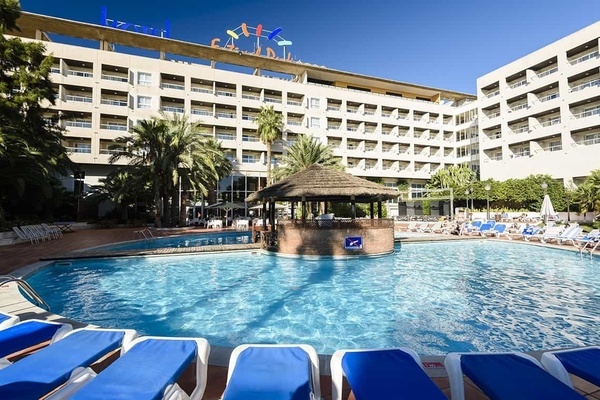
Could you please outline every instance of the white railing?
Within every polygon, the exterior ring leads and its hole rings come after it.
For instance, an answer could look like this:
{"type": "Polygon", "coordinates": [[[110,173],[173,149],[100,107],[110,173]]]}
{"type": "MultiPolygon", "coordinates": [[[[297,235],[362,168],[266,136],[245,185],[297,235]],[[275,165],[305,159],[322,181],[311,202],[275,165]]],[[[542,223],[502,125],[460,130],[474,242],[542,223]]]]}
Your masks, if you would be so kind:
{"type": "Polygon", "coordinates": [[[298,101],[287,100],[287,105],[294,106],[302,107],[300,106],[302,106],[302,102],[298,101]]]}
{"type": "Polygon", "coordinates": [[[600,114],[600,107],[590,110],[578,113],[576,113],[572,116],[577,119],[589,117],[591,116],[600,114]]]}
{"type": "Polygon", "coordinates": [[[86,121],[65,121],[65,126],[68,127],[88,128],[92,128],[92,122],[86,121]]]}
{"type": "Polygon", "coordinates": [[[524,151],[515,152],[514,154],[514,158],[529,157],[530,153],[529,150],[522,150],[524,151]]]}
{"type": "Polygon", "coordinates": [[[60,68],[58,67],[51,67],[50,71],[51,73],[55,73],[60,74],[61,72],[60,68]]]}
{"type": "Polygon", "coordinates": [[[524,126],[514,129],[511,130],[516,134],[528,132],[529,130],[528,126],[524,126]]]}
{"type": "Polygon", "coordinates": [[[368,115],[371,116],[375,115],[375,111],[366,111],[365,110],[364,115],[368,115]]]}
{"type": "Polygon", "coordinates": [[[255,121],[256,117],[256,116],[244,114],[242,114],[242,120],[251,121],[255,121]]]}
{"type": "Polygon", "coordinates": [[[560,97],[560,94],[557,92],[546,95],[540,98],[539,99],[540,102],[544,102],[552,100],[560,97]]]}
{"type": "Polygon", "coordinates": [[[539,124],[543,127],[546,127],[560,124],[561,123],[561,119],[560,118],[556,118],[554,119],[548,120],[541,123],[539,124]]]}
{"type": "Polygon", "coordinates": [[[265,97],[264,100],[264,102],[269,103],[275,103],[280,104],[282,103],[282,99],[267,97],[265,97]]]}
{"type": "Polygon", "coordinates": [[[182,107],[167,106],[164,106],[160,108],[163,110],[161,111],[170,112],[182,114],[184,113],[184,108],[182,107]]]}
{"type": "Polygon", "coordinates": [[[382,135],[386,135],[384,136],[390,135],[392,134],[392,130],[382,130],[382,135]]]}
{"type": "Polygon", "coordinates": [[[111,130],[120,131],[127,131],[128,128],[126,124],[108,123],[101,123],[100,126],[101,129],[111,130]]]}
{"type": "Polygon", "coordinates": [[[242,163],[257,163],[258,161],[258,159],[254,156],[244,156],[243,154],[242,159],[242,163]]]}
{"type": "Polygon", "coordinates": [[[494,133],[489,136],[489,140],[493,140],[501,138],[501,132],[496,132],[498,133],[494,133]]]}
{"type": "Polygon", "coordinates": [[[595,79],[578,85],[571,88],[570,91],[571,92],[576,92],[584,89],[589,87],[600,86],[600,79],[595,79]]]}
{"type": "Polygon", "coordinates": [[[550,69],[537,74],[538,79],[539,78],[542,78],[549,75],[554,73],[558,71],[558,67],[554,67],[550,69]]]}
{"type": "Polygon", "coordinates": [[[210,116],[212,117],[213,116],[213,112],[211,111],[199,109],[196,109],[192,108],[191,112],[193,115],[210,116]]]}
{"type": "Polygon", "coordinates": [[[101,104],[108,105],[123,107],[127,107],[128,106],[128,102],[125,100],[105,99],[101,99],[101,104]]]}
{"type": "Polygon", "coordinates": [[[493,92],[491,92],[486,94],[486,98],[492,98],[499,95],[501,91],[497,90],[493,92]]]}
{"type": "Polygon", "coordinates": [[[92,72],[88,72],[73,70],[68,70],[66,75],[81,77],[87,78],[91,78],[93,77],[93,73],[92,72]]]}
{"type": "Polygon", "coordinates": [[[518,82],[514,83],[510,85],[509,84],[509,88],[514,89],[527,84],[527,80],[525,79],[518,82]]]}
{"type": "Polygon", "coordinates": [[[592,138],[583,140],[576,142],[579,144],[585,145],[589,145],[600,144],[600,136],[599,136],[592,138]]]}
{"type": "Polygon", "coordinates": [[[528,103],[521,103],[523,104],[516,105],[512,107],[511,108],[512,111],[515,112],[519,110],[528,108],[528,103]]]}
{"type": "Polygon", "coordinates": [[[242,94],[242,99],[244,99],[258,101],[260,100],[260,97],[255,95],[242,94]]]}
{"type": "Polygon", "coordinates": [[[201,88],[199,87],[193,87],[192,85],[191,90],[193,92],[200,93],[213,94],[213,93],[212,89],[201,88]]]}
{"type": "Polygon", "coordinates": [[[294,126],[301,126],[301,122],[297,121],[288,120],[287,123],[287,125],[294,126]]]}
{"type": "Polygon", "coordinates": [[[233,92],[217,90],[216,93],[217,96],[234,97],[236,96],[235,92],[233,92]]]}
{"type": "Polygon", "coordinates": [[[545,151],[553,152],[557,151],[561,151],[562,149],[562,145],[554,145],[552,146],[543,147],[541,148],[545,151]]]}
{"type": "Polygon", "coordinates": [[[347,127],[346,130],[351,132],[355,132],[359,130],[358,129],[357,127],[347,127]]]}
{"type": "Polygon", "coordinates": [[[255,136],[251,136],[243,135],[242,140],[242,141],[247,142],[258,142],[259,140],[259,138],[255,136]]]}
{"type": "Polygon", "coordinates": [[[119,76],[106,74],[102,74],[100,79],[114,81],[119,82],[123,82],[127,83],[128,82],[128,78],[119,76]]]}
{"type": "Polygon", "coordinates": [[[327,128],[329,130],[338,130],[342,127],[339,125],[328,125],[327,128]]]}
{"type": "Polygon", "coordinates": [[[184,85],[168,83],[161,83],[160,87],[163,89],[183,90],[185,90],[185,86],[184,85]]]}
{"type": "Polygon", "coordinates": [[[340,111],[341,107],[328,106],[327,109],[327,111],[340,111]]]}
{"type": "Polygon", "coordinates": [[[235,140],[235,135],[228,133],[216,133],[216,135],[217,139],[224,140],[235,140]]]}
{"type": "Polygon", "coordinates": [[[599,54],[598,50],[592,52],[579,57],[573,60],[569,61],[571,65],[575,65],[593,58],[597,58],[599,55],[599,54]]]}
{"type": "Polygon", "coordinates": [[[92,97],[82,96],[65,95],[65,99],[67,102],[71,102],[90,103],[92,103],[92,97]]]}
{"type": "Polygon", "coordinates": [[[358,109],[348,108],[347,108],[346,112],[349,113],[358,113],[359,111],[358,109]]]}
{"type": "Polygon", "coordinates": [[[71,153],[80,153],[91,154],[91,147],[75,147],[65,146],[66,150],[71,153]]]}
{"type": "Polygon", "coordinates": [[[390,118],[392,117],[392,113],[383,113],[380,115],[384,118],[390,118]]]}
{"type": "Polygon", "coordinates": [[[217,118],[225,118],[232,119],[236,118],[236,115],[232,113],[217,112],[217,118]]]}

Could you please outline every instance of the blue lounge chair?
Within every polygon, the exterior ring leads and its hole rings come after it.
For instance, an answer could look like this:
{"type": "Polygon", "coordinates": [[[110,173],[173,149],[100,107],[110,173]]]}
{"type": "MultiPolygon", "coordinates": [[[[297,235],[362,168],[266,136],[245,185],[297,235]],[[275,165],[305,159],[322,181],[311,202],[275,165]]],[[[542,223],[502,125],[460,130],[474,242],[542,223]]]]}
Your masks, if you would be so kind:
{"type": "Polygon", "coordinates": [[[311,346],[305,345],[242,345],[234,348],[230,359],[227,384],[222,400],[287,400],[307,400],[320,398],[319,366],[316,351],[311,346]]]}
{"type": "Polygon", "coordinates": [[[342,392],[343,376],[346,376],[356,400],[371,399],[412,399],[445,400],[446,397],[427,375],[422,366],[419,356],[412,350],[408,348],[395,348],[391,349],[351,350],[340,350],[335,352],[331,358],[332,400],[342,400],[342,392]]]}
{"type": "Polygon", "coordinates": [[[22,400],[37,399],[51,392],[63,384],[72,382],[92,364],[132,340],[135,336],[135,331],[130,330],[96,329],[83,328],[69,332],[61,339],[53,343],[49,346],[0,370],[0,399],[18,399],[22,400]]]}
{"type": "Polygon", "coordinates": [[[532,238],[536,236],[541,230],[541,227],[533,226],[527,226],[529,227],[525,227],[521,234],[522,239],[526,241],[528,241],[532,238]]]}
{"type": "Polygon", "coordinates": [[[507,224],[501,223],[497,223],[489,233],[490,234],[494,236],[500,238],[498,237],[504,236],[509,239],[512,239],[509,235],[507,231],[507,224]]]}
{"type": "Polygon", "coordinates": [[[596,346],[580,348],[575,349],[546,352],[542,354],[541,361],[542,365],[554,376],[561,381],[571,387],[574,387],[570,375],[571,374],[575,375],[600,387],[600,347],[596,346]]]}
{"type": "Polygon", "coordinates": [[[486,223],[485,223],[481,225],[478,231],[481,236],[485,237],[486,234],[492,234],[493,226],[493,225],[486,223]]]}
{"type": "Polygon", "coordinates": [[[0,312],[0,329],[4,329],[17,323],[21,319],[17,316],[16,316],[6,313],[0,312]]]}
{"type": "Polygon", "coordinates": [[[464,400],[464,388],[463,373],[492,400],[529,400],[533,399],[556,400],[581,400],[586,399],[574,390],[545,371],[537,360],[531,356],[523,353],[451,353],[446,356],[445,365],[449,378],[451,389],[451,399],[456,400],[464,400]]]}
{"type": "Polygon", "coordinates": [[[49,341],[54,341],[58,340],[68,332],[72,330],[71,325],[67,324],[48,321],[32,320],[27,320],[14,325],[0,331],[0,365],[8,365],[12,364],[3,358],[10,355],[49,341]]]}
{"type": "MultiPolygon", "coordinates": [[[[69,399],[77,400],[112,399],[129,400],[188,398],[176,382],[185,370],[191,365],[195,364],[196,378],[196,386],[189,398],[193,400],[201,400],[206,387],[208,359],[210,348],[207,339],[192,338],[142,337],[135,340],[129,345],[125,346],[123,355],[95,377],[93,373],[83,379],[90,380],[69,399]]],[[[60,397],[67,397],[73,393],[67,385],[60,393],[60,397]]]]}

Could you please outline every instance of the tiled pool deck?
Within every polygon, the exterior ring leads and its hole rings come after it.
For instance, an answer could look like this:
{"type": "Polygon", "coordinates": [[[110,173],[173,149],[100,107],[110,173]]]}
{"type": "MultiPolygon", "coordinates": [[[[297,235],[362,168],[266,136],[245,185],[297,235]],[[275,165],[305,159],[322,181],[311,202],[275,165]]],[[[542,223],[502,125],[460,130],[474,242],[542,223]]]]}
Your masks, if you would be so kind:
{"type": "MultiPolygon", "coordinates": [[[[115,228],[111,229],[85,229],[65,234],[63,239],[35,244],[25,243],[0,247],[0,275],[11,274],[18,270],[25,271],[39,267],[41,259],[61,258],[71,252],[117,242],[140,239],[139,228],[115,228]]],[[[67,320],[36,307],[22,298],[13,286],[0,287],[0,310],[18,315],[23,320],[33,318],[56,320],[67,320]]],[[[227,351],[216,351],[210,362],[216,364],[209,366],[208,384],[203,399],[210,400],[218,400],[224,391],[227,374],[227,368],[221,365],[226,365],[227,351]]],[[[444,358],[423,356],[423,361],[426,365],[426,371],[439,388],[450,398],[450,390],[447,376],[441,364],[444,358]]],[[[322,374],[321,379],[322,397],[327,400],[331,399],[331,381],[329,375],[329,357],[321,355],[320,360],[322,374]]],[[[600,399],[600,388],[574,377],[575,388],[589,399],[600,399]]],[[[407,241],[461,239],[455,236],[426,234],[418,236],[413,234],[407,241]]],[[[474,400],[487,399],[476,387],[466,382],[466,399],[474,400]]],[[[160,236],[206,232],[202,229],[187,228],[185,229],[160,231],[160,236]]],[[[237,249],[253,249],[256,245],[235,245],[231,246],[215,246],[220,250],[237,249]]],[[[344,399],[354,400],[354,398],[345,384],[344,399]]],[[[102,254],[97,250],[84,253],[92,256],[102,254]]],[[[76,327],[84,326],[84,324],[68,320],[76,327]]],[[[181,253],[182,249],[173,249],[172,253],[181,253]]]]}

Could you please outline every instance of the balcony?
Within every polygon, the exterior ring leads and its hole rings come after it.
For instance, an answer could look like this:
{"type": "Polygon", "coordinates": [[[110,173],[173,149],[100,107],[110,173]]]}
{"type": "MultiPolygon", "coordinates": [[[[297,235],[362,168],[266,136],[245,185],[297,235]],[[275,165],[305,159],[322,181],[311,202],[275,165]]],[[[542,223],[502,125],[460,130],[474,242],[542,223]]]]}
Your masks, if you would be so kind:
{"type": "Polygon", "coordinates": [[[66,95],[65,97],[65,101],[68,102],[87,103],[92,103],[93,100],[91,96],[86,96],[70,95],[66,95]]]}
{"type": "Polygon", "coordinates": [[[235,113],[227,112],[217,112],[216,114],[217,118],[235,119],[236,118],[236,114],[235,113]]]}
{"type": "Polygon", "coordinates": [[[550,69],[539,73],[537,75],[538,78],[543,78],[552,74],[558,71],[558,67],[554,67],[550,69]]]}
{"type": "Polygon", "coordinates": [[[579,84],[575,86],[570,89],[570,92],[577,92],[590,87],[595,87],[600,86],[600,79],[595,79],[593,80],[579,84]]]}
{"type": "Polygon", "coordinates": [[[577,119],[585,118],[600,114],[600,106],[594,109],[581,112],[575,113],[573,115],[574,118],[577,119]]]}
{"type": "Polygon", "coordinates": [[[509,86],[510,89],[515,89],[519,87],[527,85],[527,80],[525,79],[522,80],[511,84],[509,86]]]}
{"type": "Polygon", "coordinates": [[[213,94],[213,92],[212,88],[195,86],[192,86],[191,89],[192,92],[198,93],[209,94],[213,94]]]}
{"type": "Polygon", "coordinates": [[[181,84],[169,83],[161,83],[161,86],[160,84],[161,89],[168,89],[184,91],[185,90],[185,86],[181,84]]]}
{"type": "Polygon", "coordinates": [[[106,80],[117,82],[128,83],[128,78],[125,76],[120,76],[116,75],[108,74],[103,73],[101,76],[101,79],[106,80]]]}
{"type": "Polygon", "coordinates": [[[162,105],[161,110],[165,112],[170,112],[179,114],[183,114],[184,113],[184,109],[183,107],[171,106],[163,106],[162,105]]]}
{"type": "Polygon", "coordinates": [[[599,54],[598,49],[594,51],[586,54],[569,61],[570,65],[572,65],[573,66],[589,60],[591,59],[598,58],[599,54]]]}
{"type": "Polygon", "coordinates": [[[116,123],[113,122],[109,123],[101,123],[100,125],[100,129],[103,129],[117,131],[127,131],[128,127],[126,123],[116,123]]]}
{"type": "Polygon", "coordinates": [[[192,108],[191,110],[191,114],[195,115],[212,117],[213,115],[213,111],[209,109],[192,108]]]}
{"type": "Polygon", "coordinates": [[[91,121],[81,120],[75,120],[73,121],[65,121],[65,127],[88,128],[92,128],[92,123],[91,121]]]}
{"type": "Polygon", "coordinates": [[[75,70],[68,70],[67,73],[68,76],[82,77],[85,78],[93,78],[93,73],[91,72],[75,70]]]}
{"type": "Polygon", "coordinates": [[[101,100],[101,104],[106,105],[121,107],[126,107],[129,105],[128,104],[127,100],[111,98],[102,98],[101,100]]]}
{"type": "Polygon", "coordinates": [[[221,90],[217,90],[216,93],[217,96],[232,97],[236,97],[236,93],[234,92],[221,90]]]}
{"type": "Polygon", "coordinates": [[[300,107],[302,106],[302,102],[301,101],[287,100],[287,105],[300,107]]]}
{"type": "Polygon", "coordinates": [[[91,154],[91,145],[87,144],[89,145],[77,146],[65,146],[66,149],[68,153],[87,154],[91,154]]]}
{"type": "Polygon", "coordinates": [[[265,95],[264,101],[265,103],[269,103],[280,104],[282,103],[282,99],[281,98],[267,97],[265,95]]]}

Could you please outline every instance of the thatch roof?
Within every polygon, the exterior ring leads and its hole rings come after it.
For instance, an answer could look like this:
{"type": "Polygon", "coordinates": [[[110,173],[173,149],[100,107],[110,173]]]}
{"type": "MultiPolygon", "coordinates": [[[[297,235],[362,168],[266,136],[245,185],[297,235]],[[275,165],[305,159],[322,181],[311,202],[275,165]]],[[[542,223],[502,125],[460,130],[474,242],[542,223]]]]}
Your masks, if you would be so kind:
{"type": "Polygon", "coordinates": [[[357,203],[365,203],[396,198],[400,195],[397,190],[357,177],[345,172],[315,164],[308,168],[250,195],[245,201],[251,202],[256,201],[265,201],[269,199],[276,201],[301,201],[303,197],[307,201],[326,201],[349,202],[353,195],[357,203]]]}

